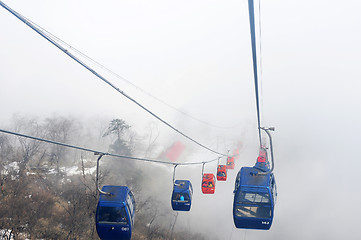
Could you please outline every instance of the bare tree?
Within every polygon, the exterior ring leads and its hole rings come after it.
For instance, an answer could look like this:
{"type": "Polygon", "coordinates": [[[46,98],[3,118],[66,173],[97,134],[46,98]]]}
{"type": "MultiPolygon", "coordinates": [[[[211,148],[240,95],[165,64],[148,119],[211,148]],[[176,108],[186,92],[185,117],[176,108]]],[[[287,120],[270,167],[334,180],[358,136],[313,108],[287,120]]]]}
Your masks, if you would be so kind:
{"type": "Polygon", "coordinates": [[[155,208],[150,220],[148,224],[146,225],[148,226],[147,233],[147,239],[150,240],[151,240],[160,234],[161,227],[156,223],[157,218],[159,217],[158,214],[158,210],[155,208]]]}
{"type": "MultiPolygon", "coordinates": [[[[28,163],[32,160],[35,155],[39,153],[42,142],[35,140],[24,138],[19,136],[18,138],[20,145],[21,153],[22,157],[16,161],[19,163],[20,172],[20,176],[23,176],[28,163]]],[[[43,130],[38,123],[37,119],[34,118],[29,120],[23,117],[15,116],[13,122],[15,125],[15,131],[31,135],[36,137],[40,137],[40,138],[44,136],[43,130]]]]}
{"type": "MultiPolygon", "coordinates": [[[[16,239],[98,239],[94,223],[96,207],[99,196],[95,188],[95,177],[86,173],[86,168],[92,164],[86,161],[84,155],[72,156],[68,150],[61,147],[50,145],[27,139],[6,137],[0,134],[0,157],[1,163],[5,168],[4,162],[16,161],[22,165],[23,174],[19,176],[16,169],[7,168],[7,171],[0,172],[1,189],[0,194],[0,229],[4,229],[7,237],[11,235],[16,239]],[[60,175],[56,177],[49,171],[29,171],[26,167],[32,164],[39,166],[47,162],[51,162],[57,167],[58,171],[67,164],[72,157],[78,160],[83,170],[77,175],[71,176],[60,175]],[[79,160],[83,158],[82,165],[79,160]]],[[[136,201],[135,226],[133,233],[133,240],[148,239],[204,239],[199,235],[180,233],[175,231],[177,216],[156,197],[159,192],[154,189],[146,189],[153,185],[146,183],[155,179],[160,182],[169,180],[166,174],[159,174],[159,169],[154,166],[158,173],[156,178],[153,174],[153,169],[126,159],[112,159],[108,156],[104,156],[106,160],[102,161],[101,182],[110,182],[114,185],[119,184],[128,186],[133,191],[136,201]]],[[[74,143],[83,132],[74,124],[75,120],[59,117],[48,118],[42,125],[35,119],[18,118],[13,122],[18,132],[62,142],[74,143]]],[[[107,134],[102,135],[113,137],[113,150],[121,150],[130,154],[138,147],[141,140],[124,120],[114,119],[108,127],[107,134]]],[[[153,128],[146,140],[147,144],[146,156],[151,153],[159,135],[158,128],[153,128]]],[[[90,136],[97,135],[89,130],[90,136]]]]}
{"type": "Polygon", "coordinates": [[[12,152],[13,150],[9,140],[9,137],[4,134],[0,134],[0,162],[2,163],[6,161],[12,152]]]}
{"type": "MultiPolygon", "coordinates": [[[[45,125],[44,127],[46,131],[46,135],[49,140],[57,141],[58,142],[67,143],[70,137],[71,133],[75,131],[73,128],[74,124],[74,119],[69,119],[62,117],[53,117],[45,119],[45,125]]],[[[52,145],[48,147],[51,149],[49,154],[51,159],[49,159],[50,163],[55,163],[58,176],[60,173],[60,162],[66,160],[66,155],[70,150],[58,145],[52,145]]]]}
{"type": "Polygon", "coordinates": [[[145,151],[145,157],[148,157],[149,155],[153,150],[156,144],[156,140],[158,139],[159,135],[160,135],[159,130],[157,125],[153,123],[151,123],[148,128],[149,130],[148,136],[146,136],[147,138],[147,147],[145,151]]]}

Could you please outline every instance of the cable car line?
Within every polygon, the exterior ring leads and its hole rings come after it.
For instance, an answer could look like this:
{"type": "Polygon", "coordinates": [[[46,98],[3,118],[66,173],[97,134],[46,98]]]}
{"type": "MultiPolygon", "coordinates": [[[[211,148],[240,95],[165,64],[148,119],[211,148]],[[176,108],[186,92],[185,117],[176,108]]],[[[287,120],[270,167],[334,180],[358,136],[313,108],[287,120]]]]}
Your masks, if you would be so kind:
{"type": "Polygon", "coordinates": [[[229,129],[234,128],[238,126],[238,124],[237,124],[233,126],[220,126],[213,124],[207,122],[203,120],[193,116],[186,112],[179,109],[159,98],[153,95],[149,92],[136,85],[124,77],[118,74],[97,61],[93,59],[87,55],[58,37],[54,35],[45,29],[23,16],[26,20],[38,28],[42,31],[44,35],[46,35],[50,38],[52,38],[65,45],[69,48],[90,61],[91,62],[108,72],[114,76],[132,86],[136,89],[140,91],[161,103],[174,110],[192,119],[209,126],[211,127],[218,128],[229,129]]]}
{"type": "Polygon", "coordinates": [[[250,29],[252,48],[253,68],[254,77],[255,89],[256,104],[257,114],[258,131],[260,146],[261,144],[261,131],[260,126],[261,128],[260,119],[260,111],[259,102],[258,83],[258,79],[257,58],[256,42],[255,29],[254,9],[254,5],[253,0],[248,0],[249,11],[250,29]]]}
{"type": "Polygon", "coordinates": [[[38,28],[28,21],[20,14],[15,11],[6,5],[0,0],[0,5],[7,10],[12,14],[39,34],[66,54],[85,68],[114,89],[125,97],[157,119],[170,128],[184,137],[201,147],[209,151],[222,156],[226,156],[226,155],[210,148],[197,141],[179,130],[164,120],[144,106],[124,92],[117,87],[97,72],[86,64],[63,47],[58,43],[45,34],[38,28]]]}
{"type": "Polygon", "coordinates": [[[136,157],[120,155],[106,152],[99,151],[87,148],[77,146],[45,139],[32,136],[14,132],[6,130],[0,129],[0,133],[1,132],[8,134],[31,139],[61,146],[75,149],[94,153],[96,155],[106,156],[104,155],[120,158],[122,158],[134,160],[147,162],[151,162],[163,164],[174,165],[199,165],[201,164],[214,162],[218,160],[218,158],[213,159],[208,161],[196,162],[190,162],[184,163],[172,162],[162,161],[151,159],[136,157]]]}
{"type": "MultiPolygon", "coordinates": [[[[168,162],[150,159],[126,156],[119,155],[76,146],[0,129],[1,132],[40,141],[63,146],[93,153],[99,156],[97,160],[97,190],[101,193],[98,204],[96,214],[96,226],[98,234],[101,239],[109,239],[110,234],[119,233],[121,228],[126,230],[127,236],[119,235],[117,239],[130,239],[134,222],[134,216],[135,204],[134,195],[127,186],[103,186],[101,191],[99,187],[99,161],[104,155],[147,162],[174,165],[173,180],[173,193],[171,198],[173,210],[180,211],[189,211],[191,206],[193,188],[189,180],[175,180],[175,172],[178,165],[197,165],[202,164],[202,183],[201,187],[204,194],[214,194],[215,190],[215,176],[211,173],[204,173],[204,167],[206,163],[218,161],[219,165],[219,157],[215,159],[207,161],[186,163],[168,162]],[[109,211],[110,208],[124,210],[124,214],[120,212],[120,216],[125,216],[124,220],[118,220],[107,218],[108,215],[112,217],[117,216],[109,211]],[[111,196],[127,196],[120,201],[111,196]],[[109,229],[113,230],[115,225],[119,228],[112,232],[109,229]],[[110,200],[116,200],[109,205],[110,200]]],[[[275,129],[261,127],[258,78],[256,41],[254,17],[254,4],[253,0],[248,0],[249,6],[249,12],[253,65],[258,128],[258,132],[261,150],[267,150],[262,146],[261,135],[261,130],[265,130],[270,139],[270,143],[272,162],[272,168],[269,168],[269,163],[267,157],[263,160],[260,156],[254,167],[242,167],[237,175],[234,192],[233,211],[233,217],[236,228],[259,229],[269,230],[272,224],[274,213],[274,206],[277,195],[275,179],[272,172],[274,168],[272,142],[271,135],[267,132],[275,129]]],[[[0,4],[7,10],[70,57],[121,94],[166,125],[183,136],[205,149],[222,156],[227,156],[227,166],[230,159],[228,155],[220,153],[203,145],[177,129],[118,88],[113,84],[66,49],[38,28],[33,25],[19,14],[8,7],[0,1],[0,4]]],[[[234,158],[232,157],[233,164],[232,170],[234,167],[234,158]]]]}
{"type": "Polygon", "coordinates": [[[261,117],[261,121],[262,121],[264,113],[263,110],[263,86],[262,81],[263,77],[263,73],[262,54],[262,29],[261,18],[262,20],[261,13],[261,0],[258,0],[259,6],[258,4],[259,22],[259,60],[259,65],[260,73],[259,77],[260,83],[260,99],[261,117]]]}
{"type": "Polygon", "coordinates": [[[233,206],[233,218],[236,228],[270,230],[274,216],[274,209],[277,196],[277,191],[275,179],[273,172],[274,166],[272,138],[269,131],[274,131],[274,127],[270,128],[261,127],[260,122],[259,96],[258,91],[257,58],[255,35],[254,12],[254,4],[253,0],[248,0],[249,10],[250,27],[252,46],[253,66],[255,87],[258,127],[258,132],[260,144],[259,154],[256,162],[253,167],[242,167],[238,173],[235,182],[233,206]],[[261,134],[261,130],[265,131],[269,138],[270,144],[272,163],[272,167],[270,168],[269,159],[268,161],[266,142],[262,143],[261,134]]]}
{"type": "MultiPolygon", "coordinates": [[[[258,81],[257,57],[255,29],[254,4],[254,0],[248,0],[249,12],[250,28],[252,48],[253,66],[254,77],[255,87],[256,105],[257,109],[257,115],[258,127],[260,147],[262,147],[261,132],[261,130],[264,130],[267,134],[269,136],[270,142],[271,157],[272,167],[266,171],[261,174],[267,174],[272,173],[274,167],[273,148],[272,143],[272,139],[270,134],[269,131],[274,131],[273,127],[269,128],[261,127],[260,120],[259,94],[258,81]]],[[[260,53],[260,71],[262,75],[261,46],[261,1],[259,0],[259,29],[260,39],[259,43],[260,53]]]]}
{"type": "Polygon", "coordinates": [[[87,59],[91,62],[108,72],[114,76],[132,86],[136,89],[140,91],[161,103],[174,110],[194,120],[214,128],[230,129],[238,126],[238,124],[231,126],[219,126],[214,124],[208,123],[208,122],[193,116],[188,113],[177,108],[161,99],[157,97],[133,83],[124,77],[118,74],[112,70],[108,68],[99,62],[93,59],[87,55],[58,37],[53,34],[40,26],[33,22],[29,19],[24,16],[22,16],[22,17],[42,31],[44,35],[46,35],[50,38],[54,39],[61,43],[80,55],[87,59]]]}

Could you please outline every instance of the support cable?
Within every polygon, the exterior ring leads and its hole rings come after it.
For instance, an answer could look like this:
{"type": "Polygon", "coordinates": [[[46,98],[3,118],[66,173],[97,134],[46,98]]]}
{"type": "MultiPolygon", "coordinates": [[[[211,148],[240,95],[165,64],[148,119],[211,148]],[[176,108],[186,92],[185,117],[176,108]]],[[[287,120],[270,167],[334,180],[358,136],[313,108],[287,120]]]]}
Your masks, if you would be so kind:
{"type": "Polygon", "coordinates": [[[30,23],[38,28],[44,35],[61,43],[91,62],[108,72],[119,79],[134,87],[134,88],[138,90],[159,102],[176,111],[194,120],[211,127],[225,129],[229,129],[234,128],[238,126],[238,124],[231,126],[220,126],[206,122],[206,121],[202,120],[191,115],[186,112],[179,109],[175,107],[161,99],[153,95],[147,91],[136,85],[124,77],[120,75],[103,65],[99,62],[93,59],[87,55],[76,48],[72,46],[63,40],[40,26],[24,16],[22,16],[24,19],[30,23]]]}
{"type": "MultiPolygon", "coordinates": [[[[265,172],[260,173],[263,174],[267,174],[271,173],[274,169],[274,163],[273,150],[272,139],[271,134],[268,132],[276,130],[273,127],[269,128],[265,128],[260,126],[260,116],[259,101],[258,86],[258,82],[257,55],[256,44],[255,29],[254,6],[254,1],[252,0],[248,0],[249,8],[250,29],[251,35],[252,48],[253,64],[253,65],[255,88],[256,101],[258,126],[259,137],[260,147],[262,147],[261,130],[264,130],[268,136],[270,141],[271,160],[272,164],[271,169],[265,172]]],[[[261,4],[260,0],[259,1],[259,33],[261,39],[261,5],[261,4]]],[[[261,55],[260,56],[260,69],[262,75],[262,62],[261,55]]],[[[261,54],[261,40],[260,41],[260,53],[261,54]]]]}
{"type": "Polygon", "coordinates": [[[92,152],[96,155],[100,155],[105,156],[105,155],[120,158],[129,159],[138,161],[151,162],[163,164],[174,165],[199,165],[201,164],[213,162],[218,160],[218,158],[203,162],[190,162],[184,163],[170,162],[162,161],[151,159],[135,157],[128,156],[115,154],[106,152],[99,151],[87,148],[72,145],[54,141],[36,137],[28,135],[18,133],[1,129],[0,128],[0,132],[21,137],[27,138],[35,140],[52,144],[59,145],[64,147],[71,148],[88,152],[92,152]]]}
{"type": "Polygon", "coordinates": [[[260,74],[259,78],[260,82],[260,99],[261,117],[261,122],[263,118],[264,120],[263,103],[263,82],[262,84],[263,76],[263,69],[262,50],[262,27],[261,4],[261,0],[259,0],[258,10],[259,14],[259,27],[258,25],[259,31],[259,60],[260,68],[259,66],[260,72],[259,70],[260,74]]]}
{"type": "Polygon", "coordinates": [[[259,101],[258,84],[258,80],[257,59],[256,41],[255,30],[254,9],[254,1],[252,0],[248,0],[249,11],[250,29],[252,48],[253,68],[254,77],[255,89],[256,104],[257,114],[258,132],[260,145],[261,147],[261,131],[260,126],[261,128],[260,119],[260,112],[259,101]]]}
{"type": "Polygon", "coordinates": [[[85,68],[114,89],[128,99],[141,108],[160,121],[167,126],[184,137],[188,139],[199,146],[209,151],[222,156],[226,155],[210,148],[204,145],[190,137],[174,127],[144,106],[128,95],[113,84],[97,72],[91,68],[59,44],[49,37],[47,36],[38,28],[25,19],[22,15],[13,10],[1,1],[0,0],[0,5],[7,10],[12,14],[39,34],[66,54],[85,68]]]}

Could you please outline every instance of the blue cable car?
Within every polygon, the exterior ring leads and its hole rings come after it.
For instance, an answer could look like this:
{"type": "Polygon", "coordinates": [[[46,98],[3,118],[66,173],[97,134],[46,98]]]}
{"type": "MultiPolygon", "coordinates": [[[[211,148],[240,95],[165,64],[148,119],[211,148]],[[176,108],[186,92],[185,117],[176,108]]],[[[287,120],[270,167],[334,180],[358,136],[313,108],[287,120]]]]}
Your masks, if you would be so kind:
{"type": "Polygon", "coordinates": [[[131,239],[132,230],[134,223],[135,202],[133,194],[127,186],[103,186],[102,191],[110,194],[111,195],[101,194],[100,196],[96,212],[96,227],[98,235],[102,240],[112,240],[116,239],[121,240],[127,240],[131,239]]]}
{"type": "Polygon", "coordinates": [[[171,200],[172,209],[175,211],[190,211],[192,200],[193,190],[191,182],[188,180],[176,180],[174,183],[173,187],[173,191],[172,195],[171,200]]]}
{"type": "Polygon", "coordinates": [[[236,178],[234,194],[233,213],[234,223],[237,228],[254,229],[258,229],[269,230],[272,224],[274,212],[274,207],[277,195],[276,184],[274,176],[269,170],[269,165],[268,161],[262,161],[265,158],[258,158],[262,160],[257,162],[254,167],[242,167],[238,173],[236,178]]]}

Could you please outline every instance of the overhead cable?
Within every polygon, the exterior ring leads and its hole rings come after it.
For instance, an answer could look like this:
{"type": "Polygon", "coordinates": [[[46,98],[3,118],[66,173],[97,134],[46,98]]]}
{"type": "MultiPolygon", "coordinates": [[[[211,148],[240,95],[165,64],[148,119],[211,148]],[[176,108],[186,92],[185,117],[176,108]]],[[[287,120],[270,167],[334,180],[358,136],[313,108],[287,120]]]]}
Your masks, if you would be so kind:
{"type": "Polygon", "coordinates": [[[147,95],[152,98],[177,112],[186,116],[192,119],[210,127],[225,129],[229,129],[237,127],[239,125],[229,126],[221,126],[213,124],[193,116],[186,112],[181,110],[161,99],[157,97],[133,83],[124,77],[118,74],[105,66],[99,62],[93,59],[87,55],[58,37],[53,34],[40,26],[34,22],[24,16],[22,16],[24,19],[41,30],[43,34],[52,39],[57,41],[66,46],[67,46],[68,50],[70,49],[88,60],[101,68],[117,78],[123,81],[132,86],[136,89],[147,95]]]}
{"type": "Polygon", "coordinates": [[[170,128],[199,146],[209,151],[222,156],[226,156],[225,154],[221,153],[210,148],[190,137],[174,127],[144,106],[121,90],[101,75],[82,61],[67,50],[58,43],[45,34],[44,35],[43,31],[28,21],[20,14],[15,11],[6,5],[0,0],[0,5],[35,31],[66,54],[85,68],[92,73],[97,77],[106,83],[118,92],[127,98],[141,108],[170,128]]]}
{"type": "Polygon", "coordinates": [[[23,16],[22,17],[42,31],[44,35],[46,35],[50,38],[54,39],[59,42],[66,46],[70,49],[87,59],[91,62],[108,72],[114,76],[132,86],[136,89],[142,92],[152,98],[172,109],[194,120],[209,126],[211,127],[218,128],[228,129],[237,127],[237,125],[231,126],[220,126],[216,125],[195,117],[186,112],[179,109],[159,98],[155,96],[147,91],[136,85],[124,77],[118,74],[105,66],[99,62],[93,59],[87,55],[58,37],[53,34],[40,26],[33,22],[29,19],[23,16]]]}
{"type": "Polygon", "coordinates": [[[263,69],[262,50],[262,27],[261,4],[261,0],[259,0],[259,6],[258,10],[259,16],[258,14],[259,24],[258,26],[259,30],[259,66],[260,72],[259,70],[260,76],[259,75],[260,86],[260,100],[261,118],[261,122],[264,118],[263,105],[263,82],[262,84],[263,76],[263,69]]]}
{"type": "Polygon", "coordinates": [[[173,162],[162,161],[151,159],[136,157],[121,155],[112,153],[104,152],[92,149],[77,146],[59,142],[54,141],[37,137],[19,133],[11,131],[0,129],[0,132],[8,134],[26,138],[35,140],[52,144],[59,145],[65,147],[94,153],[96,155],[104,155],[111,156],[119,158],[129,159],[138,161],[149,162],[171,165],[197,165],[209,163],[214,162],[218,160],[218,158],[207,161],[199,162],[189,162],[185,163],[173,162]]]}
{"type": "Polygon", "coordinates": [[[257,114],[258,132],[260,145],[261,147],[261,133],[260,114],[258,85],[258,79],[257,58],[256,42],[255,29],[254,8],[254,1],[252,0],[248,0],[249,11],[250,29],[252,48],[253,68],[254,78],[255,88],[256,106],[257,114]]]}

